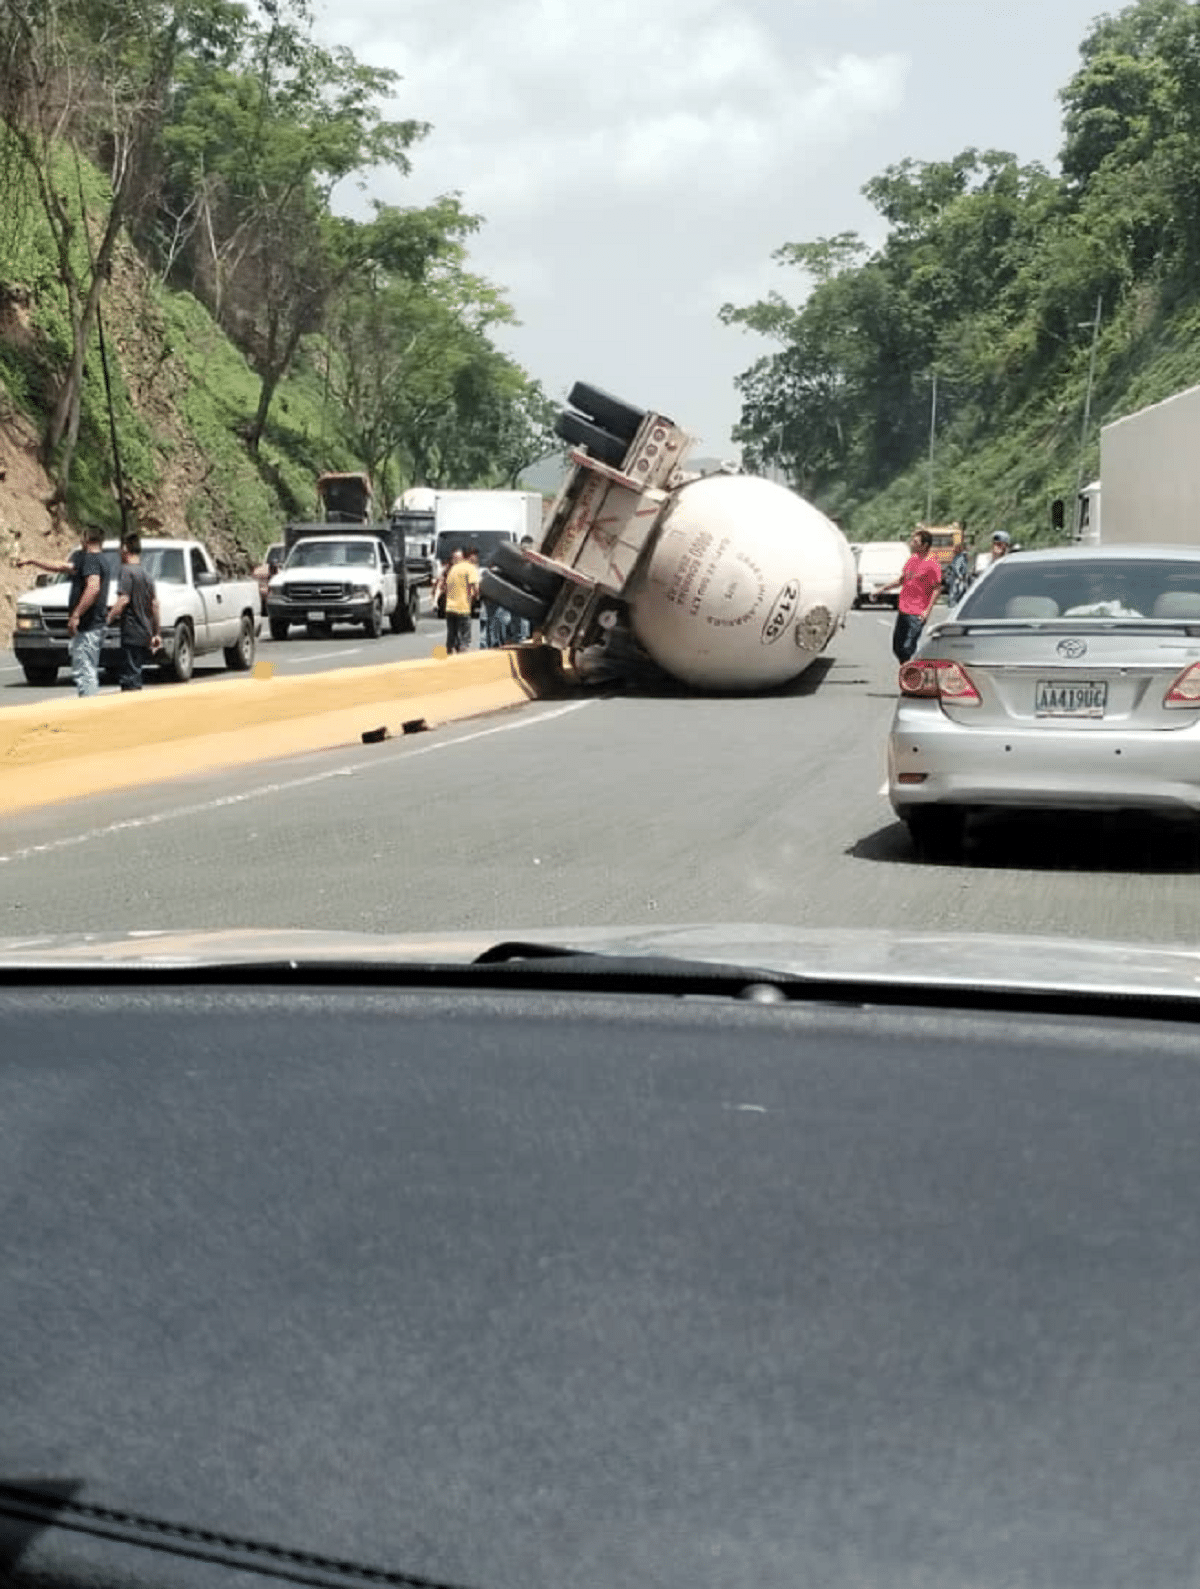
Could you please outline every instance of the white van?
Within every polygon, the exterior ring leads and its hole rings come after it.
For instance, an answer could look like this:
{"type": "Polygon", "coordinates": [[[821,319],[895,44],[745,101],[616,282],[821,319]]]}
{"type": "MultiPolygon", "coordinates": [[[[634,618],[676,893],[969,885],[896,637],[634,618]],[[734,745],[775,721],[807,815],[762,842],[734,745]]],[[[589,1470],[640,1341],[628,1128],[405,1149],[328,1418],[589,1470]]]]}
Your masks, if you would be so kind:
{"type": "Polygon", "coordinates": [[[899,591],[895,590],[883,595],[878,594],[882,588],[898,580],[906,562],[911,555],[909,543],[901,541],[859,543],[856,557],[858,573],[858,584],[854,607],[877,602],[897,606],[899,591]]]}

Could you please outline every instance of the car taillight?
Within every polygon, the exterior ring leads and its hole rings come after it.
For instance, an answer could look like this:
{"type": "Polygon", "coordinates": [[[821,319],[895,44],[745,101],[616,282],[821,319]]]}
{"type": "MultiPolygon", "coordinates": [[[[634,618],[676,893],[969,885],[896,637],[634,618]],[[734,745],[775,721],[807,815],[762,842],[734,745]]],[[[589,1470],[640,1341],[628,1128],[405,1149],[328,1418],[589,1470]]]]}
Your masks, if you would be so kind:
{"type": "Polygon", "coordinates": [[[1200,707],[1200,661],[1189,665],[1174,681],[1164,696],[1163,703],[1164,707],[1200,707]]]}
{"type": "Polygon", "coordinates": [[[899,674],[899,687],[903,695],[914,697],[932,697],[947,700],[959,705],[972,706],[981,704],[981,697],[965,668],[959,663],[947,660],[926,658],[908,662],[901,667],[899,674]]]}

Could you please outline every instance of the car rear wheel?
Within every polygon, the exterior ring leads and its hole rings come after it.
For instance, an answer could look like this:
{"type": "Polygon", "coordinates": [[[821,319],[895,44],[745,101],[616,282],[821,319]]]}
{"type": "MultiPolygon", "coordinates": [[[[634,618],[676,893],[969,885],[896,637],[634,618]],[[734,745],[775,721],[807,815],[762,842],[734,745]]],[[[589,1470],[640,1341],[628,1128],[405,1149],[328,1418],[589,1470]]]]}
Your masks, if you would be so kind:
{"type": "Polygon", "coordinates": [[[965,813],[958,807],[939,805],[929,805],[912,808],[902,815],[918,859],[937,864],[953,863],[961,858],[965,825],[965,813]]]}

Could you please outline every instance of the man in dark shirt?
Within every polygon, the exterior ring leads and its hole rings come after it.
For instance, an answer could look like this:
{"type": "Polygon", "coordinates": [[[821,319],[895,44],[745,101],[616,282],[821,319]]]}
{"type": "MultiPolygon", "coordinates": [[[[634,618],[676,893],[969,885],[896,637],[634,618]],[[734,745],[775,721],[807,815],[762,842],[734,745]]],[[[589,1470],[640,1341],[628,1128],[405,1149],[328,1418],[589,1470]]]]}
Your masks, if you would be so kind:
{"type": "Polygon", "coordinates": [[[124,692],[141,690],[143,669],[161,645],[158,603],[154,584],[140,564],[141,542],[138,533],[129,533],[123,540],[117,598],[107,615],[108,624],[120,624],[122,644],[122,664],[119,687],[124,692]]]}
{"type": "Polygon", "coordinates": [[[72,675],[79,696],[93,696],[99,692],[99,666],[105,623],[108,570],[102,555],[103,531],[88,525],[83,533],[83,545],[64,562],[52,563],[33,558],[21,559],[18,567],[34,566],[49,572],[71,574],[68,609],[69,652],[72,675]]]}

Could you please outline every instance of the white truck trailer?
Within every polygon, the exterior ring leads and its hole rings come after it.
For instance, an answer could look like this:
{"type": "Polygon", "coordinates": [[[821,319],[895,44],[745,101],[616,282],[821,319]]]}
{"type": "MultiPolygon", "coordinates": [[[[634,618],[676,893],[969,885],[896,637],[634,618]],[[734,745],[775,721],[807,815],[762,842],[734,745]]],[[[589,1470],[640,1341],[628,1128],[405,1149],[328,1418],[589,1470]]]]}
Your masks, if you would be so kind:
{"type": "Polygon", "coordinates": [[[1200,385],[1102,426],[1100,437],[1101,476],[1082,490],[1070,523],[1066,524],[1062,504],[1055,503],[1055,526],[1069,530],[1073,540],[1085,545],[1145,543],[1168,544],[1200,544],[1200,385]]]}

